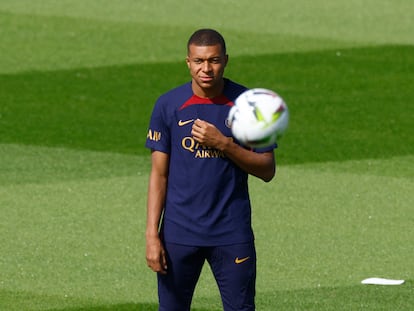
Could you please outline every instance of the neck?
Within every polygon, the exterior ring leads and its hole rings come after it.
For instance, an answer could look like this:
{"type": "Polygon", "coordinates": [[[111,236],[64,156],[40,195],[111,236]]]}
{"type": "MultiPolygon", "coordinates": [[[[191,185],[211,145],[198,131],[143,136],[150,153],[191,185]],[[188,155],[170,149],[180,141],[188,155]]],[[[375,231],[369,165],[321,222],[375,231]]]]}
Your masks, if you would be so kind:
{"type": "Polygon", "coordinates": [[[201,87],[193,81],[192,82],[192,89],[194,94],[199,97],[206,98],[213,98],[218,96],[222,94],[224,87],[224,78],[221,82],[214,86],[206,88],[201,87]]]}

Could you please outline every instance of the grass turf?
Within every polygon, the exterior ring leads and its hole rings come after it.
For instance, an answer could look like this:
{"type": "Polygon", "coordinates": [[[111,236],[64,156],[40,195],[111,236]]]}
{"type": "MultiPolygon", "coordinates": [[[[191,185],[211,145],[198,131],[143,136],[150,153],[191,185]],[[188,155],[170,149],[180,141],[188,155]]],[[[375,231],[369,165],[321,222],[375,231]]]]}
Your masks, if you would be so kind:
{"type": "MultiPolygon", "coordinates": [[[[158,1],[142,2],[138,11],[134,0],[116,4],[91,1],[0,2],[0,49],[5,52],[0,61],[0,203],[1,209],[0,244],[3,255],[0,259],[0,310],[157,310],[155,277],[144,264],[144,244],[145,198],[149,158],[143,144],[150,111],[157,94],[189,79],[182,60],[186,36],[201,24],[190,16],[184,24],[182,14],[170,15],[176,3],[168,0],[160,11],[158,1]]],[[[278,90],[288,103],[292,116],[290,127],[277,152],[279,166],[277,179],[266,185],[252,178],[250,182],[259,260],[258,265],[257,304],[259,310],[391,310],[409,310],[413,304],[412,261],[413,219],[411,215],[413,176],[412,104],[414,73],[410,2],[372,1],[361,6],[355,1],[330,3],[319,0],[314,2],[264,1],[254,9],[245,1],[238,1],[240,10],[234,10],[224,26],[222,20],[231,5],[226,3],[220,14],[211,15],[211,25],[222,30],[229,42],[230,62],[226,75],[252,87],[266,87],[278,90]],[[361,286],[359,280],[371,276],[407,279],[406,285],[393,287],[361,286]],[[282,13],[271,20],[263,13],[274,10],[282,13]],[[242,13],[248,4],[250,15],[242,13]]],[[[220,310],[220,299],[213,279],[206,266],[193,300],[195,310],[220,310]]]]}

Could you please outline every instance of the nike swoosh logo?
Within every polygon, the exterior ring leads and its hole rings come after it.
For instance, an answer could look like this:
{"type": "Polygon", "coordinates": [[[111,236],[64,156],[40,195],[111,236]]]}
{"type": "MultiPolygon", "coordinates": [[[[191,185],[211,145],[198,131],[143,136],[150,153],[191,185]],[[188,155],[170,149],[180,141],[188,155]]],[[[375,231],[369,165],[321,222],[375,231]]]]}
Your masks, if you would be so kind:
{"type": "Polygon", "coordinates": [[[178,122],[178,126],[180,126],[180,127],[188,124],[194,121],[194,119],[189,119],[191,120],[182,121],[184,120],[179,120],[178,122]]]}
{"type": "Polygon", "coordinates": [[[248,260],[249,259],[250,259],[249,255],[248,257],[241,258],[237,257],[235,258],[235,262],[236,264],[240,264],[248,260]]]}

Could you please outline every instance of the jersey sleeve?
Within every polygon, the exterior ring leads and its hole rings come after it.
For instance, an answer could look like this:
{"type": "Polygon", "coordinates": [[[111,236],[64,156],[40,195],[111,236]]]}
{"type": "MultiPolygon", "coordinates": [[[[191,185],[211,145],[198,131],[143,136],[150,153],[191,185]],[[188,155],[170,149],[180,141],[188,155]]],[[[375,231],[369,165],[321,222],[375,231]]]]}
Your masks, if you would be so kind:
{"type": "Polygon", "coordinates": [[[167,114],[165,110],[166,106],[166,102],[163,101],[162,98],[159,98],[154,106],[150,120],[149,126],[146,139],[145,147],[149,148],[149,149],[163,152],[169,154],[171,149],[170,141],[170,131],[168,125],[168,118],[167,114]]]}
{"type": "Polygon", "coordinates": [[[257,148],[255,148],[252,150],[258,153],[263,153],[267,152],[272,151],[278,147],[276,142],[275,144],[265,147],[257,148]]]}

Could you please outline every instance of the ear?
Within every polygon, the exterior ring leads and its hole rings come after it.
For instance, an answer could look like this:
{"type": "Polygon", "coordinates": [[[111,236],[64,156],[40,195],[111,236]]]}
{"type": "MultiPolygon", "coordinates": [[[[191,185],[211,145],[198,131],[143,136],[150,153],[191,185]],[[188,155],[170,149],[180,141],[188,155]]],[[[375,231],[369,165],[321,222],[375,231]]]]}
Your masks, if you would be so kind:
{"type": "Polygon", "coordinates": [[[225,65],[226,67],[229,60],[229,57],[227,53],[225,56],[225,65]]]}
{"type": "Polygon", "coordinates": [[[190,60],[188,56],[187,56],[185,60],[188,67],[190,70],[190,60]]]}

